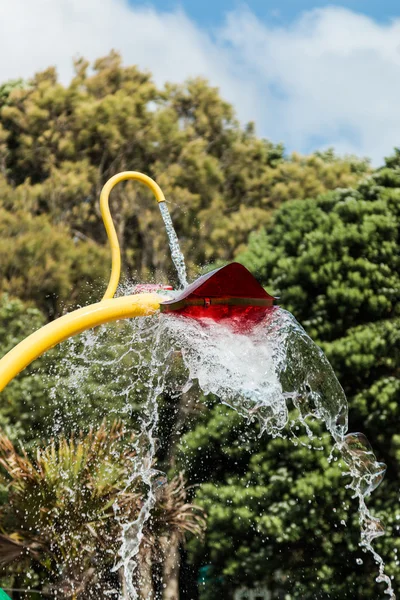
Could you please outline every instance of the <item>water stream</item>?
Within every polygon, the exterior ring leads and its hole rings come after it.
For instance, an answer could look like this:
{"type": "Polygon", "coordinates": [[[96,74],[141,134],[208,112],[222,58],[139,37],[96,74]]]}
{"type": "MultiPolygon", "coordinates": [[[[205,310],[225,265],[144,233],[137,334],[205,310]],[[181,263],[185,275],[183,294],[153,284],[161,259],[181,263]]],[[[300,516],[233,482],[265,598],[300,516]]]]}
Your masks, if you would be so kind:
{"type": "Polygon", "coordinates": [[[168,208],[166,201],[158,204],[164,223],[168,237],[171,256],[177,272],[181,288],[185,288],[188,284],[187,280],[185,260],[180,248],[179,240],[175,231],[168,208]]]}

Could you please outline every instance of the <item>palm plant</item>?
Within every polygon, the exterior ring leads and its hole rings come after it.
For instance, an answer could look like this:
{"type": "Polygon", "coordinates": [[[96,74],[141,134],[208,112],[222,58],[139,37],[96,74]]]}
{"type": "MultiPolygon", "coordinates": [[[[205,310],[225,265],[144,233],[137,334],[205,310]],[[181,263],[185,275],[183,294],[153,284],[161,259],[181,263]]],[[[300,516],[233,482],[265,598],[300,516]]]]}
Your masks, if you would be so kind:
{"type": "MultiPolygon", "coordinates": [[[[128,484],[135,452],[133,438],[120,423],[114,423],[109,430],[104,424],[97,430],[68,440],[63,436],[46,447],[38,449],[33,459],[23,450],[19,453],[6,436],[0,434],[0,462],[3,472],[1,478],[7,494],[7,501],[0,509],[0,563],[7,566],[8,574],[13,573],[15,587],[32,585],[36,577],[42,592],[56,598],[71,598],[94,599],[118,597],[120,587],[117,575],[111,572],[120,543],[121,534],[119,522],[115,517],[116,510],[120,519],[136,519],[143,502],[144,492],[138,479],[128,484]]],[[[198,535],[204,528],[204,516],[198,508],[186,503],[186,493],[183,475],[179,476],[160,488],[152,517],[146,527],[140,549],[139,565],[162,561],[165,554],[163,550],[169,538],[178,536],[181,540],[187,531],[198,535]]]]}

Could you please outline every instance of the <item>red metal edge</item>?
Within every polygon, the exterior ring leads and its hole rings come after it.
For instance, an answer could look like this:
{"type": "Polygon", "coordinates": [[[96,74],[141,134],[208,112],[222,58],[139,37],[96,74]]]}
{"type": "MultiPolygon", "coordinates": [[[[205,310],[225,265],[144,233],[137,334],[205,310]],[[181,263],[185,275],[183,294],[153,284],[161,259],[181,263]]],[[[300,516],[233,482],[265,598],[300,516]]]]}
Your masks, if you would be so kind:
{"type": "MultiPolygon", "coordinates": [[[[266,292],[259,282],[255,278],[248,269],[239,263],[234,262],[205,274],[192,283],[173,299],[163,302],[161,306],[164,312],[168,311],[168,307],[173,310],[174,305],[187,305],[198,299],[210,298],[212,303],[212,298],[226,299],[226,303],[229,304],[231,299],[249,299],[248,305],[252,305],[250,300],[264,300],[266,305],[272,305],[275,298],[266,292]]],[[[255,302],[256,306],[264,303],[255,302]]]]}
{"type": "Polygon", "coordinates": [[[274,304],[275,298],[268,294],[247,268],[239,263],[230,263],[224,267],[214,270],[199,278],[174,298],[160,303],[160,312],[177,314],[199,320],[226,321],[236,329],[243,330],[261,321],[274,304]]]}

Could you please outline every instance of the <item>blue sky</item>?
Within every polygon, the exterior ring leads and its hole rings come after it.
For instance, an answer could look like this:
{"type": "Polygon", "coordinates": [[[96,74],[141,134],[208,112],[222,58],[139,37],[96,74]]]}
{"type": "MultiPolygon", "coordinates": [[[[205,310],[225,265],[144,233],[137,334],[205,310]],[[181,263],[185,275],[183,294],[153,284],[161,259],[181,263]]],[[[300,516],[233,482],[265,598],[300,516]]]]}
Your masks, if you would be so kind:
{"type": "Polygon", "coordinates": [[[156,0],[152,1],[130,0],[130,4],[138,6],[152,6],[161,11],[172,11],[180,8],[186,12],[188,16],[194,20],[202,27],[211,28],[219,25],[223,22],[225,14],[233,9],[245,4],[262,20],[281,24],[289,23],[297,18],[301,12],[332,5],[340,6],[369,16],[379,22],[385,22],[400,15],[400,4],[398,0],[353,0],[330,2],[322,0],[250,0],[243,2],[232,0],[179,0],[156,0]]]}
{"type": "Polygon", "coordinates": [[[0,3],[0,54],[8,59],[0,62],[0,82],[11,78],[30,77],[39,70],[55,64],[61,81],[67,83],[72,75],[72,57],[80,55],[92,61],[114,49],[120,51],[125,64],[134,64],[151,72],[157,85],[162,86],[167,82],[183,83],[187,78],[199,76],[207,78],[234,107],[241,123],[254,121],[258,135],[284,144],[288,152],[308,153],[333,146],[339,154],[355,154],[368,157],[378,166],[400,143],[400,2],[385,0],[352,0],[327,3],[319,0],[213,0],[51,0],[14,0],[0,3]]]}

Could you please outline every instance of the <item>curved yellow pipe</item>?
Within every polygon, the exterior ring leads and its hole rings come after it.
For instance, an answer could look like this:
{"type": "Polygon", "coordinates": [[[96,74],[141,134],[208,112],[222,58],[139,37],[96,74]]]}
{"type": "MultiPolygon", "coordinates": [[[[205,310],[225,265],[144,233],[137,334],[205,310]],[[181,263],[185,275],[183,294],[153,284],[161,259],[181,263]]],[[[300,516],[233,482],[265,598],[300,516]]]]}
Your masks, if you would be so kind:
{"type": "Polygon", "coordinates": [[[162,298],[156,294],[140,294],[105,300],[74,311],[46,325],[22,341],[0,360],[0,392],[21,371],[42,354],[64,340],[85,330],[111,321],[115,321],[124,318],[129,318],[153,315],[159,308],[162,298]]]}
{"type": "Polygon", "coordinates": [[[110,245],[111,249],[112,263],[110,280],[106,291],[102,300],[113,298],[119,282],[121,267],[121,256],[119,243],[114,224],[111,215],[109,207],[109,196],[115,185],[124,180],[136,180],[141,182],[151,189],[156,198],[158,203],[165,202],[165,198],[161,189],[155,181],[146,175],[135,171],[126,171],[115,175],[109,179],[102,189],[100,196],[100,208],[110,245]]]}

